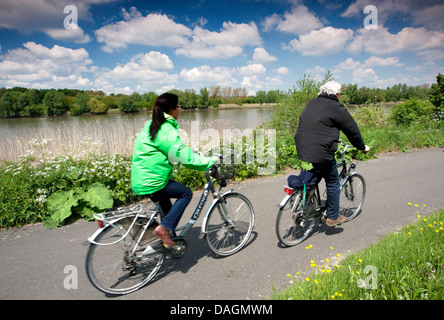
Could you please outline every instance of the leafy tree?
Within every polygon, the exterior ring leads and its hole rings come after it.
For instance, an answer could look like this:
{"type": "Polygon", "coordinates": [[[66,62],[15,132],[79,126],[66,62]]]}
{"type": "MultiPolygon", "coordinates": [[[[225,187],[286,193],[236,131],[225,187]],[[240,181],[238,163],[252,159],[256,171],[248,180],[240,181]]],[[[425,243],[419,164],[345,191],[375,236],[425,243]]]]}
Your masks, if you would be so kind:
{"type": "Polygon", "coordinates": [[[206,109],[208,108],[210,103],[209,100],[209,94],[207,88],[201,88],[200,91],[200,96],[198,100],[198,108],[201,109],[206,109]]]}
{"type": "Polygon", "coordinates": [[[434,107],[435,118],[441,121],[444,117],[444,76],[440,72],[439,75],[435,78],[437,78],[437,83],[432,85],[431,92],[429,98],[434,107]]]}
{"type": "Polygon", "coordinates": [[[197,105],[197,96],[195,92],[195,90],[186,89],[183,93],[179,98],[179,103],[182,107],[184,109],[191,109],[196,107],[197,105]]]}
{"type": "Polygon", "coordinates": [[[19,115],[18,99],[19,99],[20,92],[16,92],[10,91],[9,90],[4,93],[0,102],[0,113],[2,117],[15,117],[19,115]]]}
{"type": "Polygon", "coordinates": [[[55,90],[49,90],[46,94],[44,100],[43,98],[43,103],[45,107],[45,111],[48,116],[57,115],[62,115],[66,113],[68,111],[69,107],[68,102],[65,96],[62,92],[58,92],[55,90]]]}
{"type": "Polygon", "coordinates": [[[133,113],[138,111],[138,109],[132,96],[130,96],[124,95],[120,97],[118,103],[119,110],[122,112],[129,113],[133,113]]]}
{"type": "Polygon", "coordinates": [[[255,99],[256,103],[262,104],[266,102],[266,91],[260,90],[256,92],[256,97],[255,99]]]}
{"type": "Polygon", "coordinates": [[[82,114],[89,113],[90,109],[87,104],[88,102],[91,98],[89,94],[84,92],[80,92],[82,93],[78,93],[75,97],[75,101],[72,107],[71,108],[71,114],[77,115],[82,114]]]}

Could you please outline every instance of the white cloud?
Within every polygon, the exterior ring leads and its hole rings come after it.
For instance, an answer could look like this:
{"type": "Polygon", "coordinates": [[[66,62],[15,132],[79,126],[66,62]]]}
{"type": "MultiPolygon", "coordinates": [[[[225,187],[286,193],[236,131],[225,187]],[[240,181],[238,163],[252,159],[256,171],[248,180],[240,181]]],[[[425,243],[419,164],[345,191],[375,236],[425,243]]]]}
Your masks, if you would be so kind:
{"type": "Polygon", "coordinates": [[[372,67],[386,67],[391,66],[396,67],[400,67],[405,66],[399,62],[399,57],[391,57],[383,58],[376,56],[371,56],[370,58],[366,59],[364,63],[358,62],[360,61],[355,61],[350,57],[335,66],[333,73],[337,73],[346,70],[351,70],[359,72],[355,70],[360,70],[362,73],[362,70],[367,70],[364,72],[369,72],[369,69],[373,70],[372,67]]]}
{"type": "Polygon", "coordinates": [[[365,6],[371,4],[377,7],[378,13],[378,23],[383,24],[396,15],[401,14],[405,20],[410,19],[414,25],[423,25],[432,30],[444,30],[444,21],[442,18],[444,15],[444,6],[440,0],[425,0],[421,1],[413,0],[373,0],[370,4],[368,0],[358,0],[351,3],[340,16],[350,18],[355,17],[364,19],[365,15],[363,12],[365,6]]]}
{"type": "Polygon", "coordinates": [[[44,32],[53,38],[53,39],[65,41],[79,43],[86,43],[91,41],[91,39],[88,34],[84,34],[84,32],[80,27],[76,29],[66,29],[62,28],[56,29],[45,29],[44,32]]]}
{"type": "Polygon", "coordinates": [[[180,77],[189,82],[204,84],[207,86],[210,84],[226,85],[237,81],[233,79],[233,74],[234,70],[230,68],[224,67],[215,67],[214,69],[207,65],[203,65],[205,66],[195,67],[191,69],[183,69],[180,73],[180,77]]]}
{"type": "Polygon", "coordinates": [[[316,56],[322,56],[340,52],[353,37],[353,31],[350,29],[339,29],[331,27],[326,27],[319,30],[313,30],[309,33],[301,36],[297,39],[292,40],[289,44],[287,48],[293,51],[299,51],[305,56],[309,55],[316,56]]]}
{"type": "Polygon", "coordinates": [[[276,73],[278,73],[280,75],[288,75],[289,73],[289,72],[288,68],[284,67],[279,67],[276,71],[275,69],[276,73]]]}
{"type": "Polygon", "coordinates": [[[311,69],[308,69],[305,71],[309,74],[316,74],[325,73],[327,70],[323,67],[317,65],[316,67],[315,65],[315,67],[311,69]]]}
{"type": "Polygon", "coordinates": [[[309,31],[323,27],[323,25],[319,19],[314,14],[310,12],[306,6],[302,5],[297,5],[299,6],[294,7],[291,12],[285,12],[282,17],[276,14],[266,17],[262,24],[264,28],[264,31],[269,31],[275,28],[282,32],[294,34],[299,35],[309,32],[309,31]]]}
{"type": "Polygon", "coordinates": [[[263,48],[255,48],[253,55],[253,59],[252,60],[253,62],[262,63],[272,62],[277,60],[277,58],[271,55],[263,48]]]}
{"type": "Polygon", "coordinates": [[[427,31],[424,27],[416,28],[407,27],[402,29],[398,34],[392,34],[384,27],[372,30],[370,29],[359,29],[357,32],[355,37],[346,50],[351,53],[357,53],[364,51],[373,54],[388,54],[405,51],[410,51],[417,52],[430,49],[444,47],[444,33],[437,31],[427,31]]]}
{"type": "Polygon", "coordinates": [[[79,1],[63,0],[54,1],[52,0],[2,0],[0,8],[0,28],[4,28],[12,30],[17,30],[21,32],[28,33],[39,31],[43,32],[57,40],[71,41],[79,43],[89,42],[92,39],[82,31],[82,22],[92,20],[91,15],[89,11],[92,4],[98,5],[115,1],[116,0],[77,0],[79,1]],[[75,32],[64,32],[64,19],[71,13],[64,13],[64,8],[68,5],[74,5],[77,11],[79,29],[75,30],[65,30],[75,32]]]}
{"type": "Polygon", "coordinates": [[[364,64],[369,67],[378,66],[394,66],[399,67],[403,66],[403,64],[399,62],[399,58],[397,57],[393,57],[383,58],[375,56],[372,56],[366,60],[364,64]]]}
{"type": "Polygon", "coordinates": [[[349,58],[335,66],[335,71],[333,72],[337,72],[343,70],[352,70],[358,68],[362,66],[363,65],[359,62],[354,61],[350,56],[349,58]]]}
{"type": "Polygon", "coordinates": [[[242,67],[241,67],[237,69],[239,74],[242,75],[248,75],[263,74],[266,72],[266,68],[261,64],[249,64],[249,65],[242,67]]]}
{"type": "Polygon", "coordinates": [[[140,44],[150,46],[180,47],[188,43],[188,37],[192,35],[192,30],[185,26],[175,22],[166,15],[158,14],[150,14],[144,17],[134,9],[129,13],[125,11],[123,13],[125,20],[115,23],[107,25],[95,31],[97,41],[105,43],[101,50],[108,52],[112,52],[116,49],[126,48],[128,44],[140,44]]]}
{"type": "Polygon", "coordinates": [[[239,24],[228,22],[224,22],[221,32],[215,32],[204,29],[198,26],[193,30],[192,41],[187,43],[180,48],[176,50],[176,54],[185,56],[190,58],[201,59],[225,59],[240,55],[243,53],[243,46],[253,46],[262,44],[262,40],[260,36],[255,23],[245,24],[246,23],[239,24]]]}
{"type": "Polygon", "coordinates": [[[126,87],[134,91],[136,90],[145,91],[151,91],[153,86],[157,87],[162,86],[171,86],[178,82],[178,74],[169,74],[166,70],[173,69],[173,64],[167,55],[153,51],[146,54],[140,54],[133,56],[127,64],[117,65],[114,69],[110,70],[103,69],[98,71],[95,78],[95,85],[106,92],[114,92],[120,85],[122,89],[126,87]]]}
{"type": "Polygon", "coordinates": [[[174,67],[173,63],[169,57],[165,54],[155,51],[151,51],[151,52],[144,54],[139,54],[135,56],[130,60],[134,61],[138,61],[139,64],[152,70],[166,70],[173,69],[174,67]]]}
{"type": "Polygon", "coordinates": [[[32,42],[28,42],[23,45],[24,48],[18,48],[13,50],[9,50],[2,58],[0,65],[0,80],[7,86],[42,87],[53,87],[58,88],[63,87],[83,87],[91,83],[88,79],[82,76],[83,73],[91,73],[96,69],[90,66],[92,62],[87,51],[83,48],[79,49],[71,49],[55,45],[51,48],[32,42]]]}

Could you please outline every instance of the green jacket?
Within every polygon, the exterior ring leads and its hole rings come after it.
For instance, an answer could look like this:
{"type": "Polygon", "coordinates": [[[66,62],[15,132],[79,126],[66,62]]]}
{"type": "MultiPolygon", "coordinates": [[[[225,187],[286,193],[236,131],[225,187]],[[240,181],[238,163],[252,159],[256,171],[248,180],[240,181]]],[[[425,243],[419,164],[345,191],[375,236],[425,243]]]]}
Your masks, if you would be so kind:
{"type": "Polygon", "coordinates": [[[213,166],[215,162],[215,158],[202,157],[195,153],[183,143],[179,136],[179,127],[175,119],[167,114],[164,113],[166,120],[161,126],[154,140],[152,140],[149,131],[151,124],[151,120],[147,123],[135,141],[132,160],[131,181],[131,185],[134,192],[139,195],[151,194],[164,188],[173,175],[173,164],[179,163],[188,168],[201,171],[205,171],[213,166]]]}

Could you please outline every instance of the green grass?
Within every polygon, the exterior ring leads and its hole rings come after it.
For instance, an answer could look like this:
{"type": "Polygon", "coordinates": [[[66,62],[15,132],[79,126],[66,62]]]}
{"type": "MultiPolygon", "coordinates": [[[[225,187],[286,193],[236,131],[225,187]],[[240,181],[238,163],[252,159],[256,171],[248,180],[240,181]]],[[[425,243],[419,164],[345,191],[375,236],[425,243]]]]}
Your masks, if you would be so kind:
{"type": "Polygon", "coordinates": [[[282,292],[275,292],[270,299],[277,300],[417,300],[444,300],[444,272],[443,268],[444,240],[444,209],[429,216],[417,215],[418,219],[416,223],[405,227],[398,232],[386,235],[380,241],[357,253],[351,254],[341,261],[338,257],[317,261],[311,260],[310,265],[313,270],[309,275],[302,275],[302,272],[295,275],[286,275],[294,284],[282,292]]]}

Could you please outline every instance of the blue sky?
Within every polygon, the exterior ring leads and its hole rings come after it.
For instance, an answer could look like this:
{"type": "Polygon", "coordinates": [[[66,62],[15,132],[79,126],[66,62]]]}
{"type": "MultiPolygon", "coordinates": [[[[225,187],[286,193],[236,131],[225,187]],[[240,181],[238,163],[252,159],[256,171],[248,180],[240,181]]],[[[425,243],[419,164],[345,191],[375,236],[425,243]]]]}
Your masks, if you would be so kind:
{"type": "Polygon", "coordinates": [[[355,83],[361,86],[385,88],[400,83],[416,86],[434,83],[439,72],[444,73],[444,5],[441,0],[373,0],[334,1],[326,0],[200,0],[196,1],[156,0],[142,1],[130,0],[0,0],[0,87],[67,88],[102,90],[108,93],[156,92],[161,93],[173,88],[192,89],[215,86],[247,89],[248,93],[253,94],[259,90],[290,90],[305,73],[321,80],[327,71],[332,72],[335,80],[343,84],[355,83]]]}

